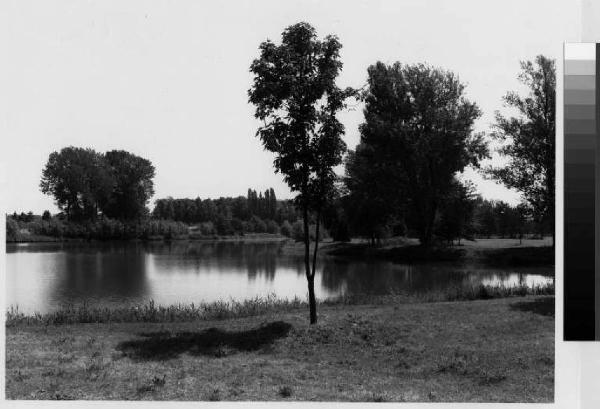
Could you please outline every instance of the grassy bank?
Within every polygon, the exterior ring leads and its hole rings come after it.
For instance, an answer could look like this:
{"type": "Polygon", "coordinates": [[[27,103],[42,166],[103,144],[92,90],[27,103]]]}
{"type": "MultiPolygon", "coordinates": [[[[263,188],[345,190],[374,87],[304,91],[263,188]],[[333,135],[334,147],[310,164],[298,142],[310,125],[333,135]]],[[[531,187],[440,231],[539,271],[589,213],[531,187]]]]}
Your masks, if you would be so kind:
{"type": "Polygon", "coordinates": [[[10,399],[148,399],[171,400],[327,400],[356,401],[458,401],[549,402],[553,400],[554,370],[554,297],[520,297],[457,302],[397,303],[392,299],[376,304],[340,304],[319,306],[319,324],[309,326],[304,305],[284,311],[268,311],[256,316],[232,319],[161,323],[123,323],[8,326],[6,342],[6,396],[10,399]]]}

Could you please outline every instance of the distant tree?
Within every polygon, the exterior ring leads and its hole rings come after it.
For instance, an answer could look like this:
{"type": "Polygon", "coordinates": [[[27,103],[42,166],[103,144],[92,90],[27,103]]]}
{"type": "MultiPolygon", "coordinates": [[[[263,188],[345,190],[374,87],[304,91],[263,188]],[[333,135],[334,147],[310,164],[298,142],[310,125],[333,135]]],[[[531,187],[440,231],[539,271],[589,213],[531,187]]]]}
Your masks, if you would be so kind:
{"type": "Polygon", "coordinates": [[[17,222],[14,218],[10,217],[6,217],[6,241],[13,242],[13,241],[17,241],[19,237],[19,227],[17,222]]]}
{"type": "Polygon", "coordinates": [[[520,203],[515,209],[517,225],[517,229],[519,241],[519,244],[522,244],[522,241],[524,234],[527,230],[527,223],[531,213],[531,209],[524,203],[520,203]]]}
{"type": "Polygon", "coordinates": [[[275,221],[271,220],[267,220],[266,223],[266,232],[270,234],[275,234],[279,232],[279,227],[275,221]]]}
{"type": "Polygon", "coordinates": [[[258,233],[265,233],[267,230],[267,226],[265,222],[259,217],[255,215],[254,217],[253,215],[250,221],[250,228],[253,232],[258,233]]]}
{"type": "Polygon", "coordinates": [[[114,178],[114,187],[108,203],[106,204],[104,213],[108,216],[119,219],[138,219],[146,215],[147,211],[146,205],[154,193],[153,179],[155,175],[155,169],[150,161],[123,150],[114,150],[106,153],[105,158],[114,178]]]}
{"type": "Polygon", "coordinates": [[[323,210],[323,216],[322,218],[324,227],[329,231],[333,240],[346,242],[351,240],[348,221],[346,212],[348,211],[344,206],[344,198],[339,196],[338,196],[327,205],[323,210]]]}
{"type": "Polygon", "coordinates": [[[496,111],[496,122],[492,136],[503,144],[498,152],[508,158],[507,165],[499,167],[489,167],[486,173],[509,187],[518,190],[531,208],[533,216],[540,226],[547,226],[551,229],[554,243],[554,222],[555,206],[554,201],[555,179],[555,99],[556,77],[555,61],[542,55],[538,55],[533,62],[529,61],[521,62],[521,72],[517,78],[529,88],[529,94],[523,97],[514,92],[508,92],[503,99],[506,106],[518,110],[518,117],[507,117],[496,111]]]}
{"type": "Polygon", "coordinates": [[[489,238],[497,233],[497,225],[494,210],[494,203],[487,200],[479,200],[476,205],[475,216],[474,215],[478,229],[478,233],[489,238]]]}
{"type": "Polygon", "coordinates": [[[365,97],[365,121],[361,126],[361,143],[370,146],[377,152],[387,152],[387,156],[396,159],[384,163],[390,170],[390,175],[402,173],[405,183],[398,186],[398,195],[405,195],[411,216],[410,220],[418,233],[421,244],[427,246],[432,242],[436,216],[444,198],[452,187],[455,174],[470,165],[477,167],[480,160],[489,154],[482,134],[473,134],[474,121],[482,114],[476,104],[467,100],[464,95],[464,86],[454,73],[422,64],[408,65],[397,63],[390,66],[380,62],[368,67],[368,87],[365,97]]]}
{"type": "Polygon", "coordinates": [[[291,237],[292,235],[292,226],[287,220],[283,220],[285,221],[281,224],[280,231],[281,235],[288,237],[291,237]]]}
{"type": "Polygon", "coordinates": [[[242,220],[238,218],[233,218],[231,221],[231,227],[234,233],[238,233],[238,234],[242,235],[245,233],[244,224],[242,220]]]}
{"type": "Polygon", "coordinates": [[[216,232],[214,225],[214,223],[210,221],[208,221],[200,224],[200,228],[201,234],[207,236],[211,236],[215,234],[216,232]]]}
{"type": "Polygon", "coordinates": [[[247,200],[244,196],[239,196],[239,197],[231,199],[231,208],[233,217],[235,217],[241,220],[247,220],[249,216],[248,208],[247,204],[247,200]]]}
{"type": "Polygon", "coordinates": [[[494,214],[496,219],[496,224],[499,235],[503,238],[510,236],[511,224],[511,210],[510,205],[502,201],[495,202],[494,210],[494,214]]]}
{"type": "Polygon", "coordinates": [[[45,210],[42,215],[42,220],[47,221],[51,219],[51,214],[49,210],[45,210]]]}
{"type": "Polygon", "coordinates": [[[273,220],[276,216],[277,208],[277,200],[276,195],[273,188],[269,188],[269,202],[268,206],[269,210],[269,218],[273,220]]]}
{"type": "Polygon", "coordinates": [[[216,219],[215,227],[217,234],[222,235],[231,235],[235,232],[231,223],[231,219],[228,218],[222,214],[218,214],[217,218],[216,219]]]}
{"type": "Polygon", "coordinates": [[[475,206],[475,188],[473,184],[469,182],[463,183],[455,179],[452,188],[444,200],[440,210],[440,220],[438,228],[438,234],[442,237],[449,241],[458,240],[459,245],[462,238],[472,238],[473,230],[473,218],[475,206]]]}
{"type": "Polygon", "coordinates": [[[292,191],[297,193],[295,201],[301,210],[304,223],[305,267],[309,293],[310,323],[316,323],[317,319],[314,286],[318,240],[314,247],[312,270],[310,264],[309,212],[315,212],[318,227],[322,207],[332,194],[335,177],[333,168],[341,163],[345,145],[342,138],[344,128],[335,115],[344,108],[346,99],[355,93],[350,89],[343,90],[337,87],[335,81],[342,67],[339,54],[342,45],[335,36],[328,36],[323,40],[318,39],[314,28],[306,23],[299,23],[284,29],[281,45],[277,45],[268,40],[260,44],[260,57],[254,60],[250,68],[254,76],[253,86],[249,91],[249,101],[256,106],[255,117],[265,124],[256,131],[265,149],[275,153],[274,168],[281,173],[292,191]]]}
{"type": "Polygon", "coordinates": [[[300,220],[298,220],[292,224],[292,238],[297,242],[303,242],[305,239],[306,234],[304,228],[303,222],[300,220]]]}
{"type": "Polygon", "coordinates": [[[60,152],[51,153],[43,170],[40,186],[42,193],[53,196],[58,207],[65,212],[69,219],[84,219],[95,218],[100,208],[104,207],[110,197],[113,184],[112,175],[105,163],[103,155],[91,149],[72,147],[63,148],[60,152]]]}
{"type": "Polygon", "coordinates": [[[216,220],[216,219],[218,212],[217,206],[216,206],[214,201],[210,199],[204,199],[202,203],[203,205],[204,219],[208,221],[212,221],[216,220]]]}
{"type": "Polygon", "coordinates": [[[195,211],[193,221],[197,223],[198,222],[204,221],[203,203],[201,198],[197,196],[195,200],[194,198],[194,205],[195,211]]]}

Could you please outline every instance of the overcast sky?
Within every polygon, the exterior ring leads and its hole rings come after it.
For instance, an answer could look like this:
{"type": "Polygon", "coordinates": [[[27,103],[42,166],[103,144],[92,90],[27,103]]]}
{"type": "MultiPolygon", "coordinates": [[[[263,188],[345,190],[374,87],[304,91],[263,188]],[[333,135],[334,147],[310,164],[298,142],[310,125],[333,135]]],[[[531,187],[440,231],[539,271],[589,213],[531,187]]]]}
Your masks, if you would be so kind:
{"type": "MultiPolygon", "coordinates": [[[[99,151],[124,149],[150,159],[156,167],[155,197],[215,197],[244,195],[248,187],[263,190],[272,186],[280,199],[292,196],[279,175],[273,173],[272,154],[265,152],[255,134],[257,124],[246,95],[252,79],[248,69],[252,60],[258,56],[258,44],[268,38],[278,42],[283,28],[303,20],[315,26],[319,35],[337,34],[343,45],[341,56],[345,66],[338,85],[360,87],[366,83],[366,68],[375,61],[411,63],[425,62],[455,71],[467,85],[467,96],[478,103],[484,114],[477,124],[477,130],[487,131],[506,91],[520,88],[516,79],[520,60],[531,59],[541,53],[561,60],[563,42],[580,39],[580,12],[571,1],[528,0],[494,1],[398,1],[256,1],[75,1],[3,1],[0,10],[0,44],[4,61],[0,64],[0,160],[5,173],[5,203],[7,211],[57,211],[52,199],[38,191],[41,171],[50,153],[69,145],[91,147],[99,151]]],[[[518,196],[470,171],[465,175],[475,181],[483,197],[515,202],[518,196]]],[[[345,140],[351,149],[359,142],[358,125],[363,119],[361,107],[340,116],[346,126],[345,140]]]]}

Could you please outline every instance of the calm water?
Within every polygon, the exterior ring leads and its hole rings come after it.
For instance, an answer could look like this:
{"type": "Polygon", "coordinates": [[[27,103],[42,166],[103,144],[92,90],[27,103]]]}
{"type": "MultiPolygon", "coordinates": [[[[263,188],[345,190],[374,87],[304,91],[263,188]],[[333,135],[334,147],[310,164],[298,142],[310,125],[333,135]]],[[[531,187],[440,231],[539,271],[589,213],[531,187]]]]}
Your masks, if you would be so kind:
{"type": "MultiPolygon", "coordinates": [[[[142,303],[152,299],[159,304],[186,303],[234,298],[240,300],[274,293],[280,297],[305,297],[307,292],[302,257],[282,254],[280,243],[203,242],[176,242],[171,244],[160,243],[54,244],[7,244],[7,305],[16,305],[24,312],[44,312],[53,310],[66,303],[78,303],[85,300],[109,306],[142,303]]],[[[511,285],[521,283],[532,285],[550,282],[551,268],[521,268],[517,269],[472,267],[448,264],[405,265],[379,261],[375,262],[347,261],[324,257],[318,264],[315,284],[318,299],[345,294],[385,294],[392,289],[413,292],[441,289],[449,285],[478,283],[511,285]]]]}

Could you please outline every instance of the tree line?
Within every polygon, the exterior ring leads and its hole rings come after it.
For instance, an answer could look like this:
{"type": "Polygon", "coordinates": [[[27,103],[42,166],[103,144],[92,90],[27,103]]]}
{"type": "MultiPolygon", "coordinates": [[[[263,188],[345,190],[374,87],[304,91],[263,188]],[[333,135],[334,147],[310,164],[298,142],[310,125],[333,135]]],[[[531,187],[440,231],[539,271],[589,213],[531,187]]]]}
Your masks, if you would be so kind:
{"type": "Polygon", "coordinates": [[[299,218],[297,210],[291,200],[278,200],[273,189],[269,188],[264,193],[249,188],[247,196],[229,197],[221,197],[217,199],[183,198],[175,199],[171,197],[157,199],[151,215],[153,219],[180,221],[192,225],[196,225],[201,235],[243,235],[247,233],[261,233],[282,234],[288,236],[292,236],[292,226],[299,218]]]}
{"type": "Polygon", "coordinates": [[[229,197],[223,197],[216,199],[202,199],[198,197],[194,199],[187,198],[177,199],[169,197],[156,200],[152,214],[152,218],[181,221],[192,224],[210,221],[215,222],[221,216],[228,220],[237,219],[241,221],[249,221],[253,216],[265,220],[274,220],[279,224],[286,220],[293,223],[297,218],[297,212],[291,200],[277,200],[273,187],[259,193],[252,189],[248,189],[247,196],[229,197]]]}

